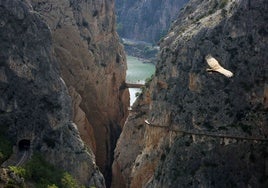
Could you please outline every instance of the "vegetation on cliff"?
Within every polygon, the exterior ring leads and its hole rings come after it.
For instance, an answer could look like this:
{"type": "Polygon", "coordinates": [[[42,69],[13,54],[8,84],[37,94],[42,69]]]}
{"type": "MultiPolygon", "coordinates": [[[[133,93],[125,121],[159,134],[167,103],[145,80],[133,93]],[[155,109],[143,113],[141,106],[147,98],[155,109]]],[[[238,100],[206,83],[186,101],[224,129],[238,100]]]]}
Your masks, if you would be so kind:
{"type": "MultiPolygon", "coordinates": [[[[24,179],[24,181],[21,185],[21,187],[27,187],[27,183],[28,184],[34,185],[35,188],[81,188],[85,186],[80,186],[76,180],[68,173],[65,171],[55,167],[55,166],[49,163],[43,158],[41,154],[36,153],[32,157],[30,161],[26,163],[23,167],[10,166],[9,168],[10,172],[12,172],[17,176],[24,179]]],[[[6,186],[7,187],[9,186],[7,185],[17,184],[16,182],[12,182],[11,178],[6,186]]]]}

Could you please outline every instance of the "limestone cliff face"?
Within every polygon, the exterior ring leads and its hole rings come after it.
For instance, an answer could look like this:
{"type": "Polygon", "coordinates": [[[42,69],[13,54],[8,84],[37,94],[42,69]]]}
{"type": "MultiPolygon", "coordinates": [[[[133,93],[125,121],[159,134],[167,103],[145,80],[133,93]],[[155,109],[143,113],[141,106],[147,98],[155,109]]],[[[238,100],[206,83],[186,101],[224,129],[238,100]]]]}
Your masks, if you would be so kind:
{"type": "Polygon", "coordinates": [[[125,81],[126,68],[125,57],[122,47],[119,42],[115,29],[114,1],[108,0],[101,0],[97,1],[91,0],[82,1],[72,0],[61,0],[57,1],[51,0],[30,0],[31,4],[33,8],[43,19],[50,27],[52,34],[53,46],[55,49],[55,55],[60,65],[60,72],[68,88],[73,101],[74,121],[77,125],[81,136],[87,145],[91,147],[96,155],[97,164],[107,178],[109,175],[109,168],[112,162],[113,149],[127,115],[128,97],[128,91],[119,89],[125,81]]]}
{"type": "Polygon", "coordinates": [[[170,26],[172,21],[177,17],[179,11],[188,0],[134,0],[130,1],[120,0],[116,0],[117,17],[117,21],[118,31],[121,37],[126,38],[138,40],[145,41],[152,43],[157,43],[161,37],[165,35],[170,26]]]}
{"type": "Polygon", "coordinates": [[[30,143],[32,152],[41,152],[43,156],[55,165],[68,171],[81,183],[87,186],[105,187],[104,179],[95,164],[94,154],[87,150],[80,137],[76,125],[72,122],[71,101],[67,88],[63,80],[59,75],[57,60],[53,48],[53,44],[50,30],[46,23],[42,21],[40,15],[34,11],[28,2],[17,0],[1,0],[0,3],[0,109],[0,127],[8,127],[8,135],[15,146],[21,139],[27,139],[30,143]]]}
{"type": "Polygon", "coordinates": [[[155,77],[147,90],[136,104],[135,109],[130,116],[117,145],[113,170],[117,177],[114,178],[114,183],[124,180],[122,187],[251,187],[266,187],[268,174],[267,141],[268,132],[267,111],[267,83],[268,55],[266,51],[268,44],[267,12],[268,4],[265,0],[256,1],[246,0],[215,0],[211,1],[191,0],[180,14],[167,35],[161,42],[161,50],[155,77]],[[208,66],[204,57],[209,53],[218,60],[222,66],[234,73],[234,77],[228,78],[219,73],[206,71],[208,66]],[[143,122],[146,118],[150,125],[143,122]],[[127,138],[132,134],[131,139],[127,138]]]}

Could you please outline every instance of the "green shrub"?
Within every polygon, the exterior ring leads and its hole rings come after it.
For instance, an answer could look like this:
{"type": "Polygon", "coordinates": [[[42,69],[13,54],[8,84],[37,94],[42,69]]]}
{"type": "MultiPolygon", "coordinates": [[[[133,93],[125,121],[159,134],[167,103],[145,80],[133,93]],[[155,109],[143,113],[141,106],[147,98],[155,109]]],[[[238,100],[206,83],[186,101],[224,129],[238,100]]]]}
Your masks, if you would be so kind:
{"type": "Polygon", "coordinates": [[[146,78],[145,82],[145,86],[148,88],[150,84],[153,79],[153,75],[154,76],[153,74],[151,77],[146,78]]]}
{"type": "Polygon", "coordinates": [[[69,174],[65,172],[63,175],[63,178],[61,180],[62,186],[65,188],[79,188],[79,186],[73,177],[69,174]]]}
{"type": "Polygon", "coordinates": [[[140,94],[140,92],[136,92],[135,95],[135,97],[138,97],[140,94]]]}
{"type": "Polygon", "coordinates": [[[32,158],[23,168],[17,167],[10,167],[10,169],[24,177],[26,181],[30,181],[34,183],[36,188],[79,188],[81,187],[72,176],[68,173],[62,170],[55,167],[51,164],[44,160],[44,158],[40,155],[42,154],[34,154],[32,158]]]}
{"type": "Polygon", "coordinates": [[[10,171],[14,172],[15,174],[21,177],[25,178],[26,176],[26,170],[24,168],[15,166],[9,166],[10,171]]]}
{"type": "Polygon", "coordinates": [[[141,94],[139,95],[143,95],[145,93],[146,89],[145,85],[144,87],[143,85],[141,88],[141,94]]]}
{"type": "Polygon", "coordinates": [[[48,185],[47,188],[58,188],[58,185],[57,187],[54,183],[53,185],[48,185]]]}

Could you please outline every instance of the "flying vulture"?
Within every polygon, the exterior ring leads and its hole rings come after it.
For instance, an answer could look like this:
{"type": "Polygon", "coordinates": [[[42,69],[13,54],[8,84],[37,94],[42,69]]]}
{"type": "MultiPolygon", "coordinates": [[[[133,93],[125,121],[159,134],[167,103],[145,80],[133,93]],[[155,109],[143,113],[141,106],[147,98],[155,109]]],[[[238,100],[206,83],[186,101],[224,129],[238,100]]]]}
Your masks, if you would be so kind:
{"type": "Polygon", "coordinates": [[[223,68],[216,59],[209,54],[205,57],[205,58],[207,62],[210,67],[211,68],[206,70],[209,71],[213,71],[218,72],[224,75],[229,78],[230,77],[234,76],[233,75],[233,73],[232,72],[228,70],[223,68]]]}

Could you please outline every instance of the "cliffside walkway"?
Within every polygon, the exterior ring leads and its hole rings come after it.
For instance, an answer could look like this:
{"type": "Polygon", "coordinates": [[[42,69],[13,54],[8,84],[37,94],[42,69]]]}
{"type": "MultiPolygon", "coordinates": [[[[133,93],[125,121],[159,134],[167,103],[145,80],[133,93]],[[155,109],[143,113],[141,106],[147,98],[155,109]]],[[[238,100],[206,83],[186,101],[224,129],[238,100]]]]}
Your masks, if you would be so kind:
{"type": "Polygon", "coordinates": [[[151,123],[147,120],[145,120],[145,122],[148,126],[157,127],[168,129],[168,131],[178,132],[181,133],[189,135],[205,136],[210,137],[214,137],[230,139],[245,140],[255,141],[268,142],[268,139],[264,138],[254,137],[249,137],[233,135],[215,134],[205,132],[201,132],[189,131],[176,129],[169,126],[165,126],[157,125],[151,123]]]}

